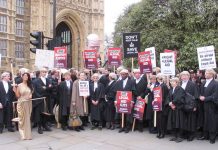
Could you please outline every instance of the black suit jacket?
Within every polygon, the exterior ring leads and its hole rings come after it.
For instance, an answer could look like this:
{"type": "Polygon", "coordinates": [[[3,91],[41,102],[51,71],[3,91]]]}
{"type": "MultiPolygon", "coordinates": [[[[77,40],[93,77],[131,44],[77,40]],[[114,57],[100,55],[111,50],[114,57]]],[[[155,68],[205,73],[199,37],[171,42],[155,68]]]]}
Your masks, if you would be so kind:
{"type": "MultiPolygon", "coordinates": [[[[34,80],[33,85],[34,89],[33,98],[38,98],[45,97],[49,98],[50,96],[50,94],[52,87],[49,87],[50,83],[51,84],[49,79],[46,78],[46,86],[41,79],[42,78],[38,78],[34,80]]],[[[36,100],[38,101],[33,101],[33,103],[34,105],[42,102],[41,100],[40,100],[36,100]]]]}
{"type": "Polygon", "coordinates": [[[95,90],[94,92],[94,82],[90,82],[90,86],[89,84],[90,90],[90,98],[91,100],[100,101],[105,98],[105,86],[103,84],[98,82],[98,86],[95,90]]]}
{"type": "Polygon", "coordinates": [[[116,83],[116,81],[113,81],[110,85],[108,84],[105,89],[105,93],[106,97],[107,100],[114,101],[115,100],[116,92],[115,94],[114,90],[116,83]]]}
{"type": "Polygon", "coordinates": [[[174,91],[174,93],[171,92],[173,92],[173,88],[172,87],[169,93],[169,95],[167,101],[168,105],[171,101],[178,109],[179,107],[179,109],[183,108],[185,101],[185,91],[182,87],[178,86],[177,86],[174,91]]]}
{"type": "Polygon", "coordinates": [[[141,80],[137,83],[136,84],[136,79],[133,79],[135,83],[137,94],[137,96],[142,96],[140,97],[144,98],[146,93],[145,94],[147,87],[147,83],[148,85],[147,80],[147,79],[145,75],[144,74],[141,78],[141,80]]]}
{"type": "Polygon", "coordinates": [[[11,84],[8,83],[8,88],[9,86],[8,92],[7,94],[4,88],[3,82],[1,80],[0,82],[0,102],[3,106],[4,108],[6,105],[8,101],[11,106],[12,102],[16,100],[14,91],[13,90],[13,86],[12,88],[11,84]]]}
{"type": "Polygon", "coordinates": [[[207,83],[205,81],[201,86],[200,94],[201,96],[205,96],[205,102],[210,102],[217,103],[218,99],[218,83],[214,80],[213,80],[207,85],[209,86],[205,87],[203,86],[207,83]]]}
{"type": "Polygon", "coordinates": [[[124,88],[123,87],[123,80],[120,80],[116,82],[114,90],[115,94],[117,91],[131,91],[132,92],[132,96],[133,96],[132,100],[135,101],[137,95],[138,95],[136,90],[135,83],[133,80],[128,77],[127,83],[126,84],[124,88]]]}
{"type": "Polygon", "coordinates": [[[72,91],[72,86],[73,84],[71,80],[70,83],[70,88],[68,89],[66,81],[62,81],[59,86],[58,89],[58,99],[59,103],[58,101],[60,107],[59,108],[60,114],[64,116],[64,115],[68,115],[67,108],[70,108],[71,103],[72,91]]]}

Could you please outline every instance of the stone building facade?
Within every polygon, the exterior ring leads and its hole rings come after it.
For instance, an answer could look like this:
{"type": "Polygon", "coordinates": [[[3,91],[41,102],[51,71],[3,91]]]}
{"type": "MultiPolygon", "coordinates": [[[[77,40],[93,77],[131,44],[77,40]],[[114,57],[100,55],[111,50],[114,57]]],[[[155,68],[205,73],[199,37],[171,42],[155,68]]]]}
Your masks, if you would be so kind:
{"type": "MultiPolygon", "coordinates": [[[[30,37],[30,32],[38,31],[42,31],[46,37],[53,37],[53,0],[0,0],[0,52],[2,55],[2,59],[1,70],[7,69],[10,65],[10,58],[14,58],[16,69],[23,67],[34,69],[34,60],[35,54],[30,52],[30,43],[29,45],[30,37]]],[[[103,55],[104,23],[104,0],[56,0],[57,5],[56,12],[56,33],[63,37],[68,48],[69,56],[70,56],[68,62],[70,67],[81,68],[83,65],[82,55],[82,51],[86,48],[86,38],[88,35],[93,33],[98,35],[101,40],[100,54],[103,55]]],[[[45,38],[45,43],[47,42],[45,38]]]]}

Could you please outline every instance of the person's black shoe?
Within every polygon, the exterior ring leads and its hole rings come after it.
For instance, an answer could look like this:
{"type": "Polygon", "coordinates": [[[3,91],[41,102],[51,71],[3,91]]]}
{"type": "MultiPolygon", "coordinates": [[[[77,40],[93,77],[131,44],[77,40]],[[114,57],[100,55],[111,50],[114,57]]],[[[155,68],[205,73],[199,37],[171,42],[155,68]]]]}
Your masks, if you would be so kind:
{"type": "Polygon", "coordinates": [[[124,129],[124,128],[120,128],[119,133],[126,131],[124,129]]]}
{"type": "Polygon", "coordinates": [[[100,126],[99,125],[98,130],[102,130],[102,126],[100,126]]]}
{"type": "Polygon", "coordinates": [[[80,132],[80,130],[77,126],[74,130],[78,132],[80,132]]]}
{"type": "Polygon", "coordinates": [[[90,129],[92,130],[96,129],[96,126],[93,125],[90,129]]]}
{"type": "Polygon", "coordinates": [[[11,132],[15,132],[13,128],[8,128],[8,131],[11,132]]]}
{"type": "Polygon", "coordinates": [[[44,131],[53,131],[47,126],[46,126],[42,129],[44,129],[44,131]]]}
{"type": "Polygon", "coordinates": [[[191,136],[186,140],[189,141],[193,141],[194,137],[192,136],[191,136]]]}
{"type": "Polygon", "coordinates": [[[206,140],[208,139],[204,136],[202,136],[197,139],[198,140],[206,140]]]}
{"type": "Polygon", "coordinates": [[[113,130],[115,129],[115,126],[113,124],[110,129],[113,130]]]}
{"type": "Polygon", "coordinates": [[[43,131],[41,127],[38,128],[38,133],[41,134],[43,134],[43,131]]]}
{"type": "Polygon", "coordinates": [[[164,133],[163,135],[162,133],[159,137],[159,139],[161,139],[165,137],[164,133]]]}
{"type": "Polygon", "coordinates": [[[66,125],[65,127],[64,125],[62,128],[63,131],[66,131],[67,129],[66,125]]]}
{"type": "Polygon", "coordinates": [[[156,137],[159,138],[160,138],[161,134],[159,132],[156,137]]]}
{"type": "Polygon", "coordinates": [[[214,144],[215,143],[215,139],[211,139],[210,142],[210,144],[214,144]]]}
{"type": "Polygon", "coordinates": [[[129,133],[130,129],[128,128],[126,128],[125,131],[125,133],[129,133]]]}
{"type": "Polygon", "coordinates": [[[80,126],[79,129],[81,130],[85,130],[83,126],[80,126]]]}
{"type": "Polygon", "coordinates": [[[182,142],[183,140],[183,139],[179,137],[180,138],[177,138],[175,142],[178,143],[182,142]]]}
{"type": "Polygon", "coordinates": [[[178,138],[174,137],[169,140],[171,141],[176,141],[177,139],[178,138]]]}

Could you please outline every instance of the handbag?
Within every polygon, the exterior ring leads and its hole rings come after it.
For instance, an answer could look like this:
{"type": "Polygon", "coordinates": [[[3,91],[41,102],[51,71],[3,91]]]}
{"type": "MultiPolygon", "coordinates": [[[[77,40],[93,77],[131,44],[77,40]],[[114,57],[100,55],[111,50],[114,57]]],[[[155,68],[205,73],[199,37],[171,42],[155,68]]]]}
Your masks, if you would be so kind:
{"type": "Polygon", "coordinates": [[[76,112],[76,110],[72,113],[74,114],[70,114],[68,124],[69,127],[77,127],[82,125],[82,122],[80,118],[76,112]]]}
{"type": "Polygon", "coordinates": [[[186,92],[185,101],[185,105],[184,103],[183,110],[186,112],[192,112],[195,107],[196,107],[195,104],[195,97],[190,94],[186,92]]]}

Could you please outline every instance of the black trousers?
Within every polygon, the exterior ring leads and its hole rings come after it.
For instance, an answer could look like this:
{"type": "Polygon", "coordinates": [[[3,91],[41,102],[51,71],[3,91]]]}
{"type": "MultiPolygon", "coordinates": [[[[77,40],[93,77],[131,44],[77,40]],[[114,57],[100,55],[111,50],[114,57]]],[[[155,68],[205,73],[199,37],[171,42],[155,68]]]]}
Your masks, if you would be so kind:
{"type": "Polygon", "coordinates": [[[204,131],[204,137],[209,138],[209,140],[215,140],[216,136],[216,132],[212,132],[204,131]]]}
{"type": "Polygon", "coordinates": [[[12,128],[12,124],[13,112],[12,104],[10,104],[9,102],[5,104],[7,105],[3,107],[5,108],[1,109],[0,110],[0,128],[3,128],[5,124],[5,126],[9,129],[10,128],[12,128]]]}
{"type": "Polygon", "coordinates": [[[166,116],[160,111],[158,111],[157,114],[157,128],[158,134],[160,134],[165,135],[167,127],[167,116],[166,116]]]}

